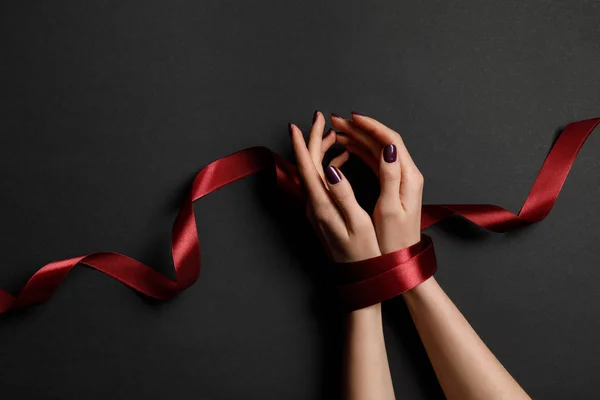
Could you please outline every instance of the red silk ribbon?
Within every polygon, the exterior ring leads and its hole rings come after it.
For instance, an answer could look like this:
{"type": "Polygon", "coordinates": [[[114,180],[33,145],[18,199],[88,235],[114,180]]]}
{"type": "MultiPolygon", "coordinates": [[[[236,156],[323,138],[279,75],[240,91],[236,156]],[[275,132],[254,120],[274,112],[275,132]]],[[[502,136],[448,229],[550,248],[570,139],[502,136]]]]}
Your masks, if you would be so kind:
{"type": "MultiPolygon", "coordinates": [[[[35,273],[16,296],[0,289],[0,314],[13,309],[22,308],[48,300],[71,269],[78,264],[84,264],[108,275],[137,291],[155,299],[167,300],[189,287],[197,280],[200,270],[200,249],[192,203],[228,184],[265,169],[274,169],[278,186],[293,199],[301,199],[300,185],[295,167],[282,157],[263,147],[252,147],[213,162],[198,173],[173,225],[172,234],[172,253],[176,275],[175,282],[142,263],[122,254],[110,252],[98,252],[49,263],[35,273]]],[[[496,232],[504,232],[526,224],[538,222],[545,218],[554,204],[580,148],[594,129],[600,122],[600,118],[571,123],[567,126],[551,149],[519,214],[514,214],[498,206],[481,204],[435,205],[424,205],[422,215],[422,230],[453,214],[457,214],[486,229],[496,232]]],[[[372,259],[350,264],[339,264],[337,268],[341,297],[349,309],[358,309],[391,298],[416,286],[431,276],[436,268],[431,239],[423,235],[423,239],[414,246],[372,259]]]]}
{"type": "Polygon", "coordinates": [[[352,263],[344,263],[336,264],[336,276],[340,285],[340,298],[345,309],[356,310],[391,299],[419,285],[433,275],[437,269],[437,265],[433,245],[431,238],[422,234],[419,242],[407,248],[373,258],[352,263]]]}

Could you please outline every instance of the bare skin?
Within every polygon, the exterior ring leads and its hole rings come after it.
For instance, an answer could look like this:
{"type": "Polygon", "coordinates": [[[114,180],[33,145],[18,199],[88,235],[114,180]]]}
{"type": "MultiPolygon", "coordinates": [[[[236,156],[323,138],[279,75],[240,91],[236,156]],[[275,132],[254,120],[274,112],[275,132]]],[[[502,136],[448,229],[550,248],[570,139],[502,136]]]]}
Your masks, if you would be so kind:
{"type": "MultiPolygon", "coordinates": [[[[487,347],[454,304],[445,293],[433,277],[422,284],[403,295],[441,386],[448,399],[526,399],[530,398],[487,347]]],[[[409,154],[399,134],[372,118],[353,113],[352,121],[337,117],[332,117],[333,126],[345,134],[337,136],[337,141],[347,147],[348,151],[357,155],[369,165],[380,178],[381,195],[374,211],[373,219],[380,249],[383,254],[395,251],[415,243],[419,240],[423,182],[423,178],[409,154]],[[391,162],[384,161],[385,147],[393,144],[398,158],[391,162]]]]}
{"type": "MultiPolygon", "coordinates": [[[[300,175],[308,196],[307,215],[326,250],[333,260],[339,262],[356,261],[395,251],[409,246],[419,241],[423,182],[423,178],[398,134],[372,118],[355,114],[350,121],[334,115],[331,120],[335,128],[343,133],[331,132],[323,138],[325,118],[317,112],[307,145],[299,128],[291,124],[290,132],[300,175]],[[357,203],[350,185],[339,169],[348,159],[350,153],[355,154],[368,164],[379,177],[381,192],[372,219],[357,203]],[[348,150],[336,158],[324,169],[322,165],[324,155],[337,140],[348,150]]],[[[430,279],[403,295],[447,399],[529,399],[529,397],[494,356],[434,279],[430,279]]],[[[395,398],[388,363],[384,339],[380,304],[349,313],[347,323],[344,391],[346,399],[369,399],[386,400],[395,398]]]]}
{"type": "MultiPolygon", "coordinates": [[[[308,199],[306,213],[315,231],[333,260],[339,262],[357,261],[381,255],[374,226],[368,213],[358,205],[349,182],[345,179],[340,171],[323,170],[322,163],[323,155],[335,142],[335,132],[331,132],[322,139],[325,120],[322,114],[317,113],[307,146],[300,130],[294,124],[289,126],[300,177],[306,190],[308,199]],[[337,172],[339,179],[336,183],[325,178],[337,172]]],[[[379,304],[350,313],[347,319],[347,328],[344,391],[344,397],[351,400],[394,399],[393,387],[388,364],[381,319],[381,308],[379,304]]],[[[347,152],[332,161],[331,166],[341,166],[348,158],[347,152]]]]}

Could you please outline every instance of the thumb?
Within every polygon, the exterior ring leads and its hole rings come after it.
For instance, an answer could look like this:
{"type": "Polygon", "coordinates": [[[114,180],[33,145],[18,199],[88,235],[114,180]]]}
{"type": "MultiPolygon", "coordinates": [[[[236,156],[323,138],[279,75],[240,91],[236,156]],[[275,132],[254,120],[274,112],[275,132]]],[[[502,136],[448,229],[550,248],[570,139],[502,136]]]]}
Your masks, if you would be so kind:
{"type": "Polygon", "coordinates": [[[331,164],[325,170],[325,174],[329,191],[334,201],[342,213],[349,227],[354,226],[359,221],[361,216],[364,214],[364,210],[360,206],[357,201],[351,186],[347,179],[345,179],[341,171],[331,164]]]}
{"type": "Polygon", "coordinates": [[[401,166],[397,159],[397,150],[395,144],[389,144],[384,147],[381,153],[380,159],[379,176],[381,189],[380,192],[380,200],[388,204],[392,204],[399,202],[401,177],[401,166]]]}

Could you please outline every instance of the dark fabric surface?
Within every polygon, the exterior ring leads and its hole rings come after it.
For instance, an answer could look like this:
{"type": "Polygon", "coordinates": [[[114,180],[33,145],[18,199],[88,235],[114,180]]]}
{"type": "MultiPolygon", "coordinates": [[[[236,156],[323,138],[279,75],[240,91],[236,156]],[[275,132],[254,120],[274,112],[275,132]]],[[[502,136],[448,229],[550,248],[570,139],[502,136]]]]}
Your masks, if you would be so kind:
{"type": "MultiPolygon", "coordinates": [[[[425,203],[493,203],[518,211],[558,131],[571,121],[600,116],[600,3],[591,1],[323,2],[144,1],[1,2],[0,9],[0,232],[1,239],[0,286],[15,293],[38,267],[50,261],[104,249],[122,252],[170,274],[170,226],[194,173],[212,160],[251,145],[263,145],[291,157],[286,124],[291,120],[308,129],[314,109],[346,115],[352,110],[376,117],[401,132],[425,179],[425,203]]],[[[273,193],[272,182],[263,174],[223,189],[195,205],[204,267],[198,284],[166,304],[147,300],[105,276],[83,267],[73,272],[47,304],[0,317],[0,394],[3,398],[44,399],[166,398],[179,399],[331,399],[337,395],[342,333],[334,299],[314,272],[329,265],[309,229],[286,214],[273,193]]],[[[600,345],[599,249],[600,131],[586,143],[549,218],[538,225],[505,235],[485,233],[457,219],[428,230],[435,242],[439,265],[438,280],[503,364],[535,399],[596,398],[600,345]]],[[[398,399],[435,399],[443,396],[401,298],[384,305],[386,341],[398,399]]],[[[354,161],[347,173],[367,204],[377,188],[370,172],[354,161]]]]}

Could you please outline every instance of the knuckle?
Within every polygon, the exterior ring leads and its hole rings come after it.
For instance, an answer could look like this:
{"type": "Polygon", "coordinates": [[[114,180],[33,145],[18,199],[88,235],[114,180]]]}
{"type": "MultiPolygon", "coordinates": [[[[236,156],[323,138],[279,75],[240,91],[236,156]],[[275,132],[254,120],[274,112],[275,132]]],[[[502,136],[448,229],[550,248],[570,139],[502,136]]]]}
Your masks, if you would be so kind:
{"type": "Polygon", "coordinates": [[[357,223],[366,224],[371,224],[371,218],[367,212],[363,209],[359,207],[357,207],[353,214],[353,220],[357,222],[357,223]]]}
{"type": "Polygon", "coordinates": [[[400,180],[400,171],[392,169],[393,168],[381,168],[380,171],[380,177],[381,181],[389,183],[392,183],[400,180]]]}
{"type": "Polygon", "coordinates": [[[367,212],[361,209],[361,212],[356,212],[351,221],[352,230],[356,232],[364,232],[368,229],[372,229],[373,225],[373,221],[367,212]]]}
{"type": "Polygon", "coordinates": [[[424,183],[424,178],[422,174],[418,169],[414,168],[409,173],[409,178],[411,182],[417,186],[423,187],[424,183]]]}
{"type": "Polygon", "coordinates": [[[402,211],[399,199],[387,200],[380,201],[377,205],[377,213],[380,217],[389,218],[398,218],[402,216],[402,211]]]}
{"type": "Polygon", "coordinates": [[[341,188],[339,189],[331,192],[337,202],[340,203],[347,204],[352,202],[354,198],[352,191],[347,189],[341,188]]]}
{"type": "Polygon", "coordinates": [[[347,202],[351,201],[353,197],[351,192],[349,191],[344,190],[336,193],[336,199],[342,202],[347,202]]]}

